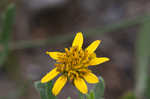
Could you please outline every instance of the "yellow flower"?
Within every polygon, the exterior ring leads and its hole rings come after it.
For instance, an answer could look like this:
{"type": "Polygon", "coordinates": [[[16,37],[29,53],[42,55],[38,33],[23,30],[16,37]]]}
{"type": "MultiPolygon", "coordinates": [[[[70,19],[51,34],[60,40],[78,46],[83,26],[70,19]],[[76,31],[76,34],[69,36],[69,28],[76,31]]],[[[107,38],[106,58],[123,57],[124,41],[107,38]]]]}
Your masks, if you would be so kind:
{"type": "Polygon", "coordinates": [[[96,65],[109,61],[109,58],[105,57],[99,57],[101,58],[96,57],[96,56],[95,52],[94,52],[99,45],[101,41],[99,40],[97,40],[95,41],[84,50],[82,49],[83,41],[83,36],[81,32],[78,32],[75,37],[71,47],[68,49],[69,48],[65,48],[65,52],[48,52],[47,50],[46,54],[47,54],[56,61],[55,68],[44,76],[41,80],[41,83],[46,83],[54,78],[58,75],[60,74],[61,75],[56,81],[52,89],[52,92],[55,96],[58,95],[61,90],[67,82],[68,81],[69,81],[74,84],[79,91],[84,94],[86,94],[88,91],[87,85],[86,85],[85,81],[88,83],[95,84],[93,83],[98,83],[99,81],[98,77],[94,74],[88,68],[88,66],[92,66],[96,65]]]}

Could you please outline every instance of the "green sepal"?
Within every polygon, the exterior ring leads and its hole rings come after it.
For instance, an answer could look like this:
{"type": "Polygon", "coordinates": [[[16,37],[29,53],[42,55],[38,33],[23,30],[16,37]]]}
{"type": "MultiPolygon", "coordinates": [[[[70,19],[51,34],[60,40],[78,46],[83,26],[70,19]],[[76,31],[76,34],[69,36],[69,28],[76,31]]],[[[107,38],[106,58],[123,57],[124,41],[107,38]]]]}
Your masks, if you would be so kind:
{"type": "Polygon", "coordinates": [[[95,85],[94,90],[93,90],[95,95],[95,99],[104,99],[104,95],[105,83],[103,78],[101,77],[99,77],[99,83],[95,85]]]}
{"type": "Polygon", "coordinates": [[[95,94],[93,90],[92,90],[88,93],[90,94],[86,94],[86,98],[89,99],[95,99],[95,94]]]}
{"type": "Polygon", "coordinates": [[[51,81],[47,83],[44,84],[39,81],[36,81],[34,84],[35,87],[38,92],[40,93],[41,99],[56,99],[56,96],[53,95],[51,89],[52,91],[53,82],[51,81]]]}

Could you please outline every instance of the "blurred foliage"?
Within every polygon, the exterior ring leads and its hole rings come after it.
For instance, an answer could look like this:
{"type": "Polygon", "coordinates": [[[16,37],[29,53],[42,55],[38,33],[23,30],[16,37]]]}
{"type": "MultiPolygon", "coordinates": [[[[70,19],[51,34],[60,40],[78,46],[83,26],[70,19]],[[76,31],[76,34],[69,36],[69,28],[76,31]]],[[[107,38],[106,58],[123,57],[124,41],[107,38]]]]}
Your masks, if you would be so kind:
{"type": "Polygon", "coordinates": [[[2,8],[8,4],[8,0],[0,0],[0,8],[2,8]]]}
{"type": "Polygon", "coordinates": [[[66,98],[69,99],[71,99],[71,97],[66,98]]]}
{"type": "Polygon", "coordinates": [[[150,21],[145,21],[141,27],[141,29],[138,35],[136,45],[136,55],[137,61],[136,76],[136,86],[135,90],[137,98],[140,99],[144,99],[147,86],[148,80],[148,71],[149,67],[150,63],[149,65],[150,51],[149,41],[150,33],[150,21]]]}
{"type": "Polygon", "coordinates": [[[15,14],[15,8],[14,4],[10,4],[7,9],[5,13],[4,12],[4,17],[2,21],[3,21],[3,22],[2,26],[3,24],[2,30],[0,34],[0,66],[2,66],[8,55],[8,50],[9,52],[8,45],[9,43],[11,38],[12,28],[13,23],[15,14]]]}
{"type": "Polygon", "coordinates": [[[51,91],[52,89],[53,84],[52,81],[51,81],[47,83],[43,84],[39,81],[36,81],[34,84],[36,89],[38,90],[36,91],[39,91],[41,98],[42,99],[56,99],[56,98],[52,93],[51,91]]]}
{"type": "Polygon", "coordinates": [[[150,82],[148,78],[149,78],[148,73],[149,66],[150,64],[149,65],[150,51],[149,41],[150,33],[150,27],[149,29],[150,24],[150,20],[146,20],[148,21],[143,21],[141,25],[141,28],[138,34],[138,36],[136,40],[136,53],[135,53],[137,62],[136,65],[137,63],[136,72],[136,80],[135,93],[131,92],[129,92],[125,95],[124,95],[122,99],[150,99],[150,89],[149,85],[150,87],[150,82]]]}
{"type": "Polygon", "coordinates": [[[146,99],[150,99],[150,78],[149,76],[148,81],[146,90],[145,97],[146,95],[146,99]]]}
{"type": "Polygon", "coordinates": [[[121,99],[136,99],[136,97],[134,93],[135,92],[130,91],[126,93],[124,93],[126,94],[122,96],[121,99]]]}
{"type": "MultiPolygon", "coordinates": [[[[61,44],[66,42],[72,39],[74,35],[70,34],[64,35],[65,34],[60,34],[56,36],[55,36],[45,39],[26,41],[27,40],[22,40],[18,42],[10,43],[9,48],[11,50],[19,50],[27,48],[34,48],[52,44],[61,44]]],[[[79,31],[85,31],[86,35],[84,36],[89,36],[87,37],[94,35],[101,35],[108,32],[113,32],[119,29],[124,28],[128,28],[128,27],[143,23],[144,22],[150,21],[150,16],[148,15],[144,15],[142,16],[137,16],[136,18],[132,19],[124,20],[117,24],[109,25],[106,26],[101,28],[97,27],[95,27],[94,29],[82,30],[79,31]]]]}

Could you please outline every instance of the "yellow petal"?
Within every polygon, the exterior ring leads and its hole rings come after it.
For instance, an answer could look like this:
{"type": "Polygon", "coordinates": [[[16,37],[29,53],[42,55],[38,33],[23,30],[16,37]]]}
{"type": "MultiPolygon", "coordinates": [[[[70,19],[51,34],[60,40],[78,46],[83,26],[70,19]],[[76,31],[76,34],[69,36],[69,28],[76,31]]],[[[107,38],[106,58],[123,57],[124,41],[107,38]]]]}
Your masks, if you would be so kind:
{"type": "Polygon", "coordinates": [[[90,65],[96,65],[101,64],[110,60],[109,58],[105,57],[101,57],[99,58],[95,58],[91,60],[90,65]]]}
{"type": "Polygon", "coordinates": [[[82,47],[83,41],[83,37],[82,32],[78,32],[75,37],[72,44],[72,48],[74,46],[76,46],[80,49],[82,47]]]}
{"type": "Polygon", "coordinates": [[[96,49],[99,45],[101,41],[102,40],[97,40],[95,41],[86,48],[86,52],[87,50],[89,54],[92,54],[96,49]]]}
{"type": "Polygon", "coordinates": [[[45,83],[51,80],[56,77],[59,73],[57,70],[57,68],[55,68],[48,73],[41,79],[41,83],[45,83]]]}
{"type": "Polygon", "coordinates": [[[59,94],[59,93],[66,83],[67,81],[67,77],[63,75],[59,77],[56,81],[52,89],[52,92],[55,96],[59,94]]]}
{"type": "Polygon", "coordinates": [[[60,55],[64,55],[64,53],[58,52],[48,52],[47,50],[46,54],[47,54],[52,58],[56,60],[58,59],[60,55]]]}
{"type": "Polygon", "coordinates": [[[99,82],[99,81],[98,77],[94,74],[92,73],[88,73],[84,75],[83,78],[89,83],[94,83],[92,84],[97,83],[99,82]]]}
{"type": "Polygon", "coordinates": [[[88,90],[87,86],[85,82],[82,78],[78,77],[79,78],[74,79],[74,83],[76,87],[81,93],[85,94],[89,91],[88,90]]]}

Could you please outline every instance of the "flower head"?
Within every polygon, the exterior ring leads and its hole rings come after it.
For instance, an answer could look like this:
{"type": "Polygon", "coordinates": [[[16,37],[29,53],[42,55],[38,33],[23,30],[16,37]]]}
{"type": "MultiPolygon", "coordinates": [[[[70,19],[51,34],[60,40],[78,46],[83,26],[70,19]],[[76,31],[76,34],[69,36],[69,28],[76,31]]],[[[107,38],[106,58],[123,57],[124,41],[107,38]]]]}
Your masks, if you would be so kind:
{"type": "Polygon", "coordinates": [[[71,47],[68,49],[69,48],[65,48],[65,52],[48,52],[47,50],[46,54],[47,54],[56,61],[55,68],[48,73],[41,79],[41,83],[45,83],[51,80],[57,76],[59,74],[61,75],[56,81],[52,89],[52,93],[55,95],[58,95],[61,90],[67,82],[68,81],[72,82],[81,93],[85,94],[89,91],[85,82],[95,84],[93,83],[98,83],[99,81],[98,77],[94,74],[93,74],[91,70],[88,69],[88,66],[93,66],[109,61],[109,58],[105,57],[99,57],[101,58],[96,57],[95,51],[96,49],[99,45],[101,41],[99,40],[97,40],[95,41],[84,50],[85,49],[82,49],[83,40],[83,36],[81,32],[78,32],[75,37],[71,47]]]}

